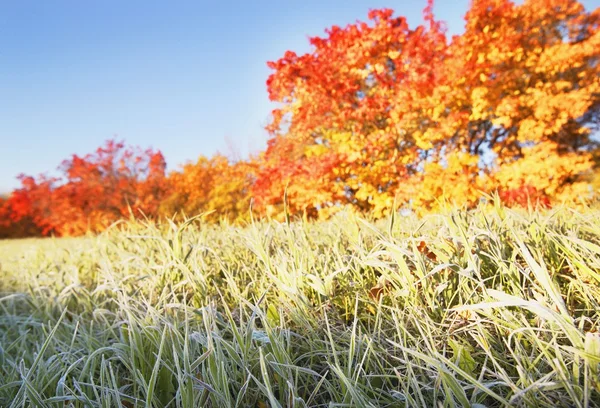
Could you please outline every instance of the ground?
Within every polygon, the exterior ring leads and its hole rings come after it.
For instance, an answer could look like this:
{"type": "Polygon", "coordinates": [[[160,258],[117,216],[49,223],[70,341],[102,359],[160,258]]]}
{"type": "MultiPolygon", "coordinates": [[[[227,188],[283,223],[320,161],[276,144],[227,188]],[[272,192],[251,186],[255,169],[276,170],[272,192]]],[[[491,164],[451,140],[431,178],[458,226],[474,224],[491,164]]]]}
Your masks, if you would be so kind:
{"type": "Polygon", "coordinates": [[[547,407],[600,406],[599,366],[600,362],[600,211],[592,209],[561,209],[527,212],[496,207],[418,218],[411,216],[372,222],[343,213],[328,222],[257,223],[245,226],[209,226],[196,219],[181,225],[121,224],[96,237],[0,241],[0,406],[114,406],[195,407],[252,406],[267,407],[342,406],[379,407],[430,406],[516,406],[547,407]]]}

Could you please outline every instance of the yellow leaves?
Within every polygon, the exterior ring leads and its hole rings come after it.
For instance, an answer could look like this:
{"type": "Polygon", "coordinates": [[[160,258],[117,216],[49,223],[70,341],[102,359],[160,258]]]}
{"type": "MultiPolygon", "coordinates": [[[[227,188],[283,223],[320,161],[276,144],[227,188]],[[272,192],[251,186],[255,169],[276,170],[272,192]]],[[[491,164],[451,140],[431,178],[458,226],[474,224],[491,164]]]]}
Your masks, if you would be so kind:
{"type": "Polygon", "coordinates": [[[312,145],[308,146],[305,150],[305,153],[307,158],[316,157],[320,156],[328,152],[329,150],[327,147],[321,144],[316,144],[318,145],[312,145]]]}
{"type": "Polygon", "coordinates": [[[524,50],[521,48],[520,48],[515,51],[515,55],[514,59],[518,62],[521,62],[524,56],[524,50]]]}
{"type": "Polygon", "coordinates": [[[392,109],[390,113],[390,120],[391,124],[396,124],[398,123],[400,119],[400,115],[398,111],[396,109],[392,109]]]}
{"type": "Polygon", "coordinates": [[[446,106],[440,103],[433,108],[432,112],[432,116],[433,120],[437,120],[441,118],[446,109],[446,106]]]}
{"type": "Polygon", "coordinates": [[[430,140],[426,139],[425,135],[421,132],[417,131],[413,133],[413,136],[415,140],[415,144],[421,149],[426,150],[430,149],[434,146],[433,145],[430,140]]]}
{"type": "Polygon", "coordinates": [[[373,217],[378,219],[384,217],[389,214],[389,210],[392,206],[394,201],[392,195],[385,193],[387,194],[377,193],[370,201],[371,206],[372,204],[372,208],[371,212],[373,217]]]}
{"type": "Polygon", "coordinates": [[[346,207],[348,206],[336,205],[330,205],[332,206],[327,206],[323,207],[318,210],[318,218],[321,220],[326,220],[330,218],[334,215],[340,212],[350,210],[346,207]]]}
{"type": "Polygon", "coordinates": [[[374,188],[370,185],[366,184],[364,184],[356,191],[355,195],[356,199],[363,201],[367,201],[371,199],[372,197],[376,192],[374,188]]]}
{"type": "Polygon", "coordinates": [[[508,53],[502,52],[496,47],[495,47],[488,51],[488,52],[485,56],[485,58],[489,63],[494,64],[501,63],[506,58],[507,54],[508,53]]]}
{"type": "Polygon", "coordinates": [[[418,193],[414,198],[414,209],[420,214],[440,211],[447,203],[451,206],[460,206],[464,205],[473,206],[478,202],[485,181],[479,176],[478,157],[462,152],[454,152],[446,156],[443,161],[426,163],[424,172],[418,193]]]}
{"type": "Polygon", "coordinates": [[[488,117],[488,113],[489,103],[487,99],[488,89],[484,87],[477,87],[473,89],[471,95],[472,109],[470,117],[470,120],[480,120],[488,117]]]}
{"type": "Polygon", "coordinates": [[[523,157],[510,163],[504,163],[494,174],[494,178],[499,187],[506,189],[515,189],[525,185],[530,185],[552,197],[574,198],[577,191],[581,192],[580,187],[570,190],[567,180],[578,177],[591,169],[592,163],[589,155],[581,153],[558,153],[558,144],[551,142],[541,142],[532,147],[522,149],[523,157]]]}
{"type": "Polygon", "coordinates": [[[400,54],[398,51],[393,50],[388,52],[388,55],[390,59],[395,60],[398,58],[399,58],[400,54]]]}
{"type": "Polygon", "coordinates": [[[367,69],[358,69],[354,68],[350,71],[355,74],[359,77],[364,80],[365,79],[369,76],[371,72],[367,69]]]}
{"type": "Polygon", "coordinates": [[[556,202],[567,202],[571,205],[576,201],[583,202],[587,199],[589,199],[594,192],[593,191],[589,183],[585,181],[581,181],[570,184],[564,185],[562,188],[558,189],[554,198],[556,202]]]}
{"type": "Polygon", "coordinates": [[[496,126],[500,127],[509,128],[513,125],[513,117],[519,115],[519,102],[518,98],[514,98],[506,97],[500,103],[497,107],[494,113],[495,117],[492,119],[492,123],[496,126]]]}
{"type": "Polygon", "coordinates": [[[530,118],[526,118],[520,122],[518,129],[517,136],[517,140],[520,142],[537,142],[543,140],[543,128],[537,124],[539,123],[534,119],[530,118]]]}
{"type": "Polygon", "coordinates": [[[511,126],[512,125],[512,121],[510,117],[508,116],[498,116],[493,119],[492,118],[492,123],[494,126],[507,128],[511,126]]]}

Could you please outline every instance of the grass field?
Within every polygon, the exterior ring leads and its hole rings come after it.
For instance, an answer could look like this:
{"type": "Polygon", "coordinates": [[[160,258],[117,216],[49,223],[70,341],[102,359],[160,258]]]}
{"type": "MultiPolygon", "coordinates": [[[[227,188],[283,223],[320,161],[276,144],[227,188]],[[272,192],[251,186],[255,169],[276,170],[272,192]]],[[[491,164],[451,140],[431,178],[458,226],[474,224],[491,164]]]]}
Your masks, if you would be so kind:
{"type": "Polygon", "coordinates": [[[124,223],[95,238],[0,241],[0,407],[83,407],[452,407],[457,406],[600,407],[600,211],[590,209],[579,212],[567,209],[528,213],[495,208],[467,213],[458,212],[423,219],[400,217],[372,223],[347,214],[321,223],[259,223],[243,227],[204,225],[199,218],[178,226],[124,223]]]}

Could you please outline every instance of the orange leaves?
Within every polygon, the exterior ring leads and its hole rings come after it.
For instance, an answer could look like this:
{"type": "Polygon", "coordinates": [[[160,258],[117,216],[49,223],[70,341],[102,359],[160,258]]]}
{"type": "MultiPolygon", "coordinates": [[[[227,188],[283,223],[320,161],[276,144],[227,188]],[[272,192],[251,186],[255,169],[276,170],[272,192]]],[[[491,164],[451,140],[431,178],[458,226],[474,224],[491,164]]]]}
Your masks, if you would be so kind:
{"type": "Polygon", "coordinates": [[[187,163],[180,171],[172,173],[168,179],[170,193],[162,203],[159,211],[162,216],[169,217],[183,214],[190,216],[200,213],[214,211],[206,219],[214,221],[224,218],[230,221],[236,221],[247,217],[250,205],[250,189],[254,180],[254,162],[240,162],[232,163],[225,157],[221,155],[216,155],[210,158],[201,156],[196,163],[187,163]]]}
{"type": "MultiPolygon", "coordinates": [[[[567,198],[582,188],[568,188],[590,169],[585,150],[590,147],[589,128],[600,115],[600,67],[597,50],[600,46],[600,13],[589,13],[575,0],[530,0],[518,5],[508,0],[476,0],[466,16],[466,32],[446,43],[443,23],[434,20],[430,1],[423,13],[430,26],[411,29],[403,18],[394,16],[390,10],[372,10],[368,15],[370,23],[358,23],[326,30],[327,37],[310,39],[314,50],[306,55],[286,54],[279,62],[268,65],[274,70],[268,81],[270,95],[284,106],[268,128],[274,133],[284,133],[289,144],[304,146],[309,152],[318,143],[322,157],[337,157],[338,163],[327,175],[323,166],[318,180],[332,180],[328,186],[319,186],[320,192],[329,189],[330,197],[341,206],[349,205],[377,216],[385,215],[395,199],[401,205],[411,205],[419,212],[438,210],[441,198],[469,206],[475,205],[483,192],[515,190],[522,187],[529,177],[546,177],[538,186],[551,199],[567,198]],[[523,161],[532,145],[552,146],[552,154],[528,161],[523,161]],[[525,181],[517,185],[511,180],[517,162],[531,167],[525,181]],[[281,126],[283,116],[287,124],[281,126]]],[[[307,156],[301,155],[289,161],[286,157],[279,160],[300,169],[311,161],[307,156]]],[[[301,198],[305,207],[313,190],[312,185],[301,198]]],[[[277,151],[268,155],[276,162],[277,151]]]]}
{"type": "Polygon", "coordinates": [[[339,155],[335,154],[321,144],[302,143],[299,137],[283,136],[277,136],[270,140],[267,149],[258,160],[256,167],[256,179],[252,187],[252,194],[255,200],[256,210],[262,212],[268,211],[270,216],[282,216],[284,208],[284,193],[287,193],[287,210],[293,214],[316,216],[318,208],[327,208],[334,204],[339,193],[336,189],[336,178],[333,169],[340,165],[339,155]]]}
{"type": "Polygon", "coordinates": [[[437,256],[430,250],[425,241],[420,241],[418,245],[417,246],[417,250],[422,254],[432,261],[437,263],[437,256]]]}
{"type": "Polygon", "coordinates": [[[436,162],[425,163],[422,179],[414,198],[414,207],[416,212],[420,214],[431,212],[437,212],[443,209],[445,205],[473,207],[478,202],[484,188],[484,180],[479,173],[478,157],[470,154],[458,152],[452,152],[436,162]]]}

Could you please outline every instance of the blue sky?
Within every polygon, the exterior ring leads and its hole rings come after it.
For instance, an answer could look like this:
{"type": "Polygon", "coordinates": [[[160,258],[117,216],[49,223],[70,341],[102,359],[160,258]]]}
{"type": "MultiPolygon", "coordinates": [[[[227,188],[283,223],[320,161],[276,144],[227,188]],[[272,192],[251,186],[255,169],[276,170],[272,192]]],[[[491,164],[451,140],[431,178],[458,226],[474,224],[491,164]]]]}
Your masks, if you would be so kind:
{"type": "MultiPolygon", "coordinates": [[[[307,36],[322,35],[326,27],[365,20],[369,8],[388,7],[407,17],[411,25],[419,24],[425,0],[368,1],[364,0],[261,0],[209,2],[204,0],[104,0],[92,1],[70,0],[0,0],[0,192],[6,192],[18,186],[17,175],[21,172],[34,175],[55,170],[62,160],[74,153],[89,153],[113,136],[130,144],[158,148],[165,154],[170,171],[189,160],[194,160],[201,154],[228,153],[231,146],[244,156],[265,146],[266,134],[263,128],[273,107],[268,99],[265,82],[269,74],[266,62],[280,57],[288,49],[301,53],[309,50],[307,36]]],[[[461,33],[469,0],[438,0],[435,8],[436,16],[447,21],[450,33],[461,33]]],[[[583,1],[588,9],[600,6],[600,0],[583,1]]]]}

